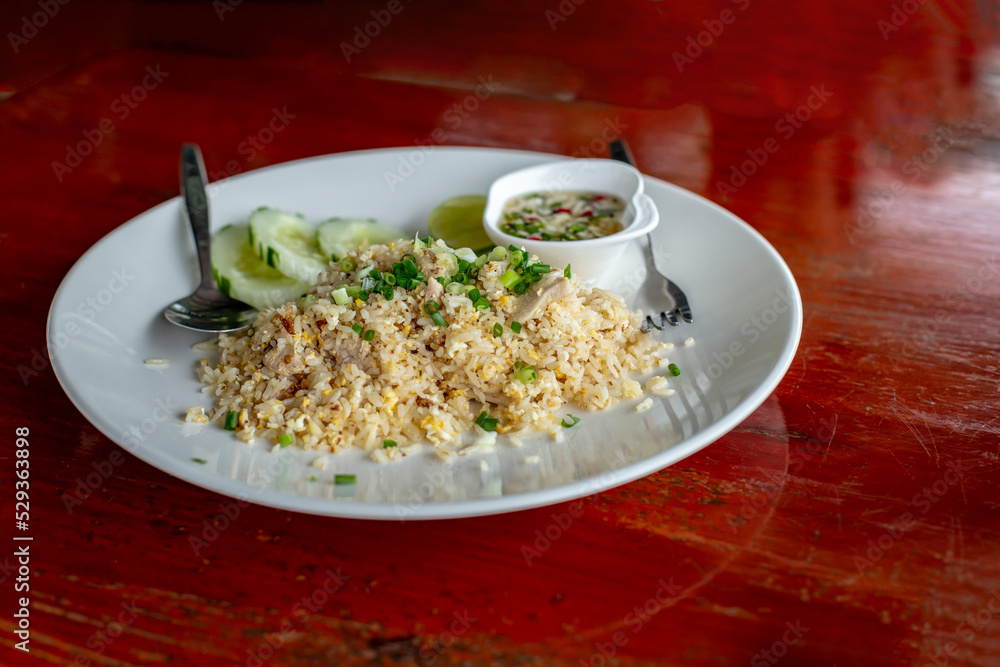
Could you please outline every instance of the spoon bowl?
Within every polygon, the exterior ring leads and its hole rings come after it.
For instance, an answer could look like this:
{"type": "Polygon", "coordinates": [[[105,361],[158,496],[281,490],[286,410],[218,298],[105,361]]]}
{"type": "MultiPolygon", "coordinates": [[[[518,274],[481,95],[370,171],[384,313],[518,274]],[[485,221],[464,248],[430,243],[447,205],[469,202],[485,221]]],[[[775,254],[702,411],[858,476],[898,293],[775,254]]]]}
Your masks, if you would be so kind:
{"type": "Polygon", "coordinates": [[[195,239],[201,277],[200,285],[194,293],[169,305],[163,312],[166,319],[176,325],[192,330],[215,333],[236,331],[250,326],[257,316],[257,311],[248,304],[235,300],[219,291],[214,282],[211,265],[211,241],[205,169],[200,149],[196,144],[183,144],[181,152],[180,177],[181,191],[184,202],[182,213],[190,225],[195,239]]]}

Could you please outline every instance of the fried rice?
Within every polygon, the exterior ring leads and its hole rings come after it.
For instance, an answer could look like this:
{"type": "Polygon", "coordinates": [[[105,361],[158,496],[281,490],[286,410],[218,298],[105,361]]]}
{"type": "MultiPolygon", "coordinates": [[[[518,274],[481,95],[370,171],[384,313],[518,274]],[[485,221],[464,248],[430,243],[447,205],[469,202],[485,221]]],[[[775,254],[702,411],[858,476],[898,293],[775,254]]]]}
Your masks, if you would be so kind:
{"type": "Polygon", "coordinates": [[[518,296],[501,281],[511,267],[510,257],[482,264],[472,283],[489,305],[479,308],[467,294],[443,289],[456,261],[441,240],[425,248],[418,242],[407,241],[373,246],[331,263],[302,300],[261,312],[247,333],[219,336],[220,359],[216,364],[202,359],[199,377],[217,401],[211,419],[217,422],[236,412],[236,436],[248,443],[259,437],[280,446],[294,444],[308,451],[337,452],[356,447],[369,451],[374,461],[396,460],[426,442],[449,451],[483,434],[482,414],[486,412],[497,433],[518,436],[559,428],[565,409],[599,410],[643,394],[642,385],[629,374],[648,374],[667,362],[658,355],[663,347],[639,329],[639,315],[630,311],[621,296],[584,284],[554,269],[518,296]],[[394,288],[388,296],[375,292],[339,305],[345,286],[357,286],[374,268],[384,276],[396,264],[410,259],[418,266],[424,279],[410,289],[394,288]]]}

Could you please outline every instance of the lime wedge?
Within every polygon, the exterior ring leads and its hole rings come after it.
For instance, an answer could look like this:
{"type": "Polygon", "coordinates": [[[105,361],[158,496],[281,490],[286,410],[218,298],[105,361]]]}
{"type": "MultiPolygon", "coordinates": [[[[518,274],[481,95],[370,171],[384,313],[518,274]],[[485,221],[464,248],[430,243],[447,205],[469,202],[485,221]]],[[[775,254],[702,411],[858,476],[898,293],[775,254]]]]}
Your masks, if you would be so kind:
{"type": "Polygon", "coordinates": [[[469,247],[478,253],[495,247],[485,232],[482,221],[487,197],[480,195],[462,195],[445,201],[436,207],[428,217],[428,231],[434,237],[443,239],[451,248],[469,247]]]}

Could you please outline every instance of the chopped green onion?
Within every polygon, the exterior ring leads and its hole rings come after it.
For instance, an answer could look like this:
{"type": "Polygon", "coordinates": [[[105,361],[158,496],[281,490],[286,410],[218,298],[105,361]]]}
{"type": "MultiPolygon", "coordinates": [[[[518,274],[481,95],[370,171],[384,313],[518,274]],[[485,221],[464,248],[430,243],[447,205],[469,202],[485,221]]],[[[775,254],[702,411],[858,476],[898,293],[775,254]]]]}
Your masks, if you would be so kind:
{"type": "Polygon", "coordinates": [[[500,323],[496,323],[493,327],[493,333],[494,337],[500,337],[503,332],[503,327],[500,323]]]}
{"type": "Polygon", "coordinates": [[[226,414],[224,425],[225,430],[233,431],[236,429],[238,421],[238,412],[230,410],[226,414]]]}
{"type": "Polygon", "coordinates": [[[522,281],[522,277],[513,269],[509,269],[501,276],[500,281],[506,288],[511,289],[522,281]]]}
{"type": "Polygon", "coordinates": [[[201,464],[205,464],[208,462],[204,459],[198,458],[192,458],[191,460],[194,462],[201,464]]]}
{"type": "Polygon", "coordinates": [[[314,475],[309,478],[310,483],[311,482],[315,482],[318,481],[316,476],[314,475]]]}
{"type": "Polygon", "coordinates": [[[382,294],[383,298],[387,301],[391,301],[394,296],[394,288],[390,285],[386,285],[382,290],[382,294]]]}
{"type": "Polygon", "coordinates": [[[510,266],[515,267],[520,265],[524,259],[524,253],[519,250],[514,250],[510,256],[510,266]]]}
{"type": "Polygon", "coordinates": [[[507,258],[508,253],[506,249],[497,245],[489,254],[489,261],[501,261],[507,258]]]}
{"type": "Polygon", "coordinates": [[[366,341],[370,341],[374,339],[375,334],[374,330],[370,330],[365,331],[363,336],[363,340],[366,341]]]}
{"type": "Polygon", "coordinates": [[[355,260],[351,258],[347,257],[340,260],[340,264],[341,270],[345,273],[349,273],[353,271],[357,267],[355,260]]]}
{"type": "Polygon", "coordinates": [[[354,323],[351,327],[356,334],[361,335],[363,331],[363,327],[359,324],[358,323],[354,323]]]}
{"type": "Polygon", "coordinates": [[[489,261],[487,256],[485,254],[480,256],[475,260],[474,265],[478,268],[482,268],[489,261]]]}
{"type": "Polygon", "coordinates": [[[255,333],[255,328],[251,326],[247,330],[246,336],[249,337],[253,337],[255,333]]]}
{"type": "Polygon", "coordinates": [[[401,259],[404,263],[407,259],[413,261],[416,259],[414,255],[410,253],[405,253],[407,254],[402,255],[401,259]]]}
{"type": "Polygon", "coordinates": [[[278,441],[279,445],[283,447],[291,445],[294,441],[294,435],[287,433],[280,435],[278,441]]]}
{"type": "Polygon", "coordinates": [[[390,448],[397,447],[397,443],[393,440],[389,439],[385,439],[382,444],[384,449],[385,448],[390,448]]]}
{"type": "Polygon", "coordinates": [[[457,294],[462,291],[463,285],[456,282],[452,282],[447,285],[445,289],[447,293],[452,294],[457,294]]]}
{"type": "Polygon", "coordinates": [[[357,285],[346,286],[345,290],[348,296],[352,298],[359,298],[361,288],[357,285]]]}
{"type": "Polygon", "coordinates": [[[387,274],[384,276],[384,280],[387,285],[395,285],[397,281],[396,276],[392,274],[387,274]]]}
{"type": "Polygon", "coordinates": [[[538,274],[547,273],[551,270],[551,266],[547,264],[536,263],[531,265],[528,269],[533,273],[538,274]]]}
{"type": "Polygon", "coordinates": [[[363,289],[361,289],[359,293],[357,298],[358,298],[363,302],[367,302],[368,300],[369,294],[367,290],[363,289]]]}
{"type": "Polygon", "coordinates": [[[490,305],[489,301],[485,298],[480,298],[474,302],[474,306],[478,311],[484,312],[489,309],[490,305]]]}
{"type": "Polygon", "coordinates": [[[439,312],[440,308],[439,304],[435,301],[431,300],[426,303],[424,309],[426,314],[432,315],[439,312]]]}
{"type": "Polygon", "coordinates": [[[679,368],[676,364],[672,363],[668,365],[668,369],[673,376],[678,376],[682,373],[679,368]]]}
{"type": "Polygon", "coordinates": [[[356,475],[352,474],[336,474],[334,477],[334,485],[355,484],[356,482],[356,475]]]}
{"type": "Polygon", "coordinates": [[[336,304],[342,306],[347,304],[350,302],[351,298],[348,293],[347,289],[342,287],[333,291],[331,294],[331,296],[336,304]]]}
{"type": "Polygon", "coordinates": [[[478,417],[473,422],[485,431],[496,431],[498,420],[495,418],[489,418],[487,411],[482,411],[478,417]]]}
{"type": "Polygon", "coordinates": [[[514,333],[520,333],[522,328],[522,324],[518,322],[514,321],[515,322],[511,322],[510,327],[514,333]]]}
{"type": "Polygon", "coordinates": [[[571,265],[568,264],[565,269],[564,272],[564,277],[568,279],[571,278],[571,265]]]}
{"type": "Polygon", "coordinates": [[[468,292],[468,296],[470,300],[474,302],[474,303],[480,299],[482,295],[475,287],[468,292]]]}
{"type": "Polygon", "coordinates": [[[462,284],[461,287],[463,293],[467,295],[476,289],[475,285],[471,284],[462,284]]]}
{"type": "Polygon", "coordinates": [[[458,283],[463,284],[468,283],[469,279],[467,275],[463,273],[456,273],[451,276],[451,280],[458,283]]]}
{"type": "Polygon", "coordinates": [[[517,380],[526,385],[533,381],[536,377],[536,372],[533,366],[528,365],[519,361],[515,363],[515,368],[514,375],[517,380]]]}
{"type": "Polygon", "coordinates": [[[406,258],[403,262],[404,269],[405,269],[409,277],[416,277],[420,272],[417,266],[414,261],[406,258]]]}
{"type": "Polygon", "coordinates": [[[566,428],[571,428],[581,421],[580,418],[574,416],[568,413],[567,417],[572,421],[568,424],[565,418],[561,421],[561,425],[566,428]]]}
{"type": "Polygon", "coordinates": [[[431,319],[436,326],[442,327],[447,325],[446,321],[443,318],[438,311],[430,315],[431,319]]]}
{"type": "Polygon", "coordinates": [[[439,276],[435,278],[442,286],[447,286],[450,282],[448,278],[441,276],[439,276]]]}

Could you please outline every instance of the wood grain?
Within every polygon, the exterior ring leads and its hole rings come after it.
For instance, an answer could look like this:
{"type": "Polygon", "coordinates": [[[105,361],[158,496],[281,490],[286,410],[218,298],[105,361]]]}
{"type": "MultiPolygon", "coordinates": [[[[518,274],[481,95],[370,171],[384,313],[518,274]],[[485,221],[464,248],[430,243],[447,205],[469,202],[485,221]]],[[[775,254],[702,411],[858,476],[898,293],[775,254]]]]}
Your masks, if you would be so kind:
{"type": "MultiPolygon", "coordinates": [[[[0,187],[4,210],[1,241],[4,432],[30,425],[33,508],[31,656],[15,651],[11,614],[0,617],[2,664],[205,665],[578,664],[661,665],[995,665],[1000,653],[1000,595],[999,524],[1000,270],[997,13],[994,4],[931,0],[893,18],[897,3],[621,2],[416,3],[402,0],[400,11],[348,62],[342,46],[389,4],[240,3],[220,16],[211,4],[68,3],[19,49],[0,52],[0,153],[6,165],[0,187]],[[789,263],[803,294],[805,326],[798,354],[780,387],[747,422],[695,456],[638,482],[569,504],[488,518],[407,524],[317,518],[250,505],[198,555],[188,545],[230,500],[174,479],[124,453],[83,420],[54,380],[44,349],[47,308],[64,274],[94,242],[132,217],[175,194],[177,144],[196,140],[215,176],[324,153],[417,143],[443,132],[443,143],[522,148],[569,155],[594,150],[609,126],[628,139],[645,171],[716,200],[758,229],[789,263]],[[115,126],[71,172],[52,167],[106,119],[115,126]],[[266,124],[277,108],[295,116],[273,141],[251,154],[244,142],[266,124]],[[112,471],[69,513],[62,497],[111,461],[112,471]],[[559,514],[579,514],[535,559],[524,556],[559,514]],[[150,72],[167,72],[133,109],[121,102],[150,72]],[[485,79],[496,85],[467,117],[455,111],[485,79]],[[706,31],[701,54],[678,59],[706,31]]],[[[13,446],[2,450],[3,516],[13,515],[13,446]]],[[[27,1],[4,6],[2,25],[15,33],[39,6],[27,1]]],[[[1,556],[4,597],[14,597],[7,556],[1,556]]]]}

